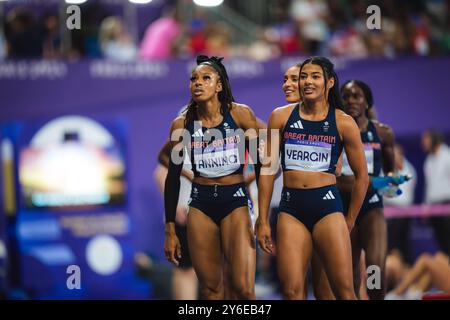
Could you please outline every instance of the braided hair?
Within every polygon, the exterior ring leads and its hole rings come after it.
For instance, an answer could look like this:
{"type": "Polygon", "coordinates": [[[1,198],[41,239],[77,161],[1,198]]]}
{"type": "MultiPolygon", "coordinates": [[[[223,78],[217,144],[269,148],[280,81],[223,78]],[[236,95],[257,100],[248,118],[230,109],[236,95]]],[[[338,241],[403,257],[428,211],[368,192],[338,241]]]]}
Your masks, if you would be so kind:
{"type": "MultiPolygon", "coordinates": [[[[227,113],[232,104],[235,100],[232,93],[227,72],[224,65],[222,63],[223,57],[219,57],[213,56],[209,57],[204,55],[199,55],[196,59],[197,66],[203,65],[207,65],[211,67],[218,73],[220,80],[222,84],[222,90],[218,94],[218,98],[221,104],[220,109],[221,114],[224,115],[227,113]]],[[[185,128],[188,123],[194,119],[195,114],[197,111],[197,105],[195,101],[191,98],[187,106],[183,111],[185,114],[185,128]]]]}

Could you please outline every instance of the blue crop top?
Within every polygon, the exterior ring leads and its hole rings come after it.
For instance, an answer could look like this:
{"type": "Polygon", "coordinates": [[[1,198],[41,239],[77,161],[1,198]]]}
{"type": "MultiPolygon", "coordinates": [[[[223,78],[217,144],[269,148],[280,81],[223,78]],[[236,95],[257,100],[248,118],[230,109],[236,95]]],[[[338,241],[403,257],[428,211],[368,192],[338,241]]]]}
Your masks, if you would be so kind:
{"type": "Polygon", "coordinates": [[[245,137],[244,132],[235,122],[229,111],[223,117],[222,121],[218,126],[211,128],[202,127],[196,113],[195,118],[186,125],[190,135],[190,144],[186,147],[191,150],[188,152],[194,175],[210,178],[214,178],[226,176],[234,174],[242,174],[245,161],[245,137]]]}
{"type": "MultiPolygon", "coordinates": [[[[381,140],[378,134],[375,126],[373,122],[369,120],[367,131],[361,133],[361,138],[364,145],[364,150],[367,164],[368,172],[370,176],[379,176],[381,172],[382,166],[382,155],[381,140]]],[[[353,174],[348,161],[346,154],[344,152],[343,159],[342,175],[348,176],[353,174]]]]}
{"type": "Polygon", "coordinates": [[[292,170],[296,170],[312,172],[324,172],[334,174],[339,156],[342,150],[341,140],[339,134],[336,123],[335,109],[330,107],[327,115],[325,119],[320,121],[311,121],[300,118],[300,104],[296,104],[282,132],[281,147],[281,162],[283,171],[292,170]]]}

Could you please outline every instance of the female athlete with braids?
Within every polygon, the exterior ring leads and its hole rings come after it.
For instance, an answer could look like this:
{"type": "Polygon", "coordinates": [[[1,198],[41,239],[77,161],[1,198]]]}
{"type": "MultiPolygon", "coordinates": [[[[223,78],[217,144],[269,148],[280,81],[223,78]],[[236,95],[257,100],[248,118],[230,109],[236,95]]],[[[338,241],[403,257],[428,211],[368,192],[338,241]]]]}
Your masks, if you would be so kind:
{"type": "MultiPolygon", "coordinates": [[[[191,99],[184,113],[172,122],[171,131],[171,154],[168,173],[165,186],[165,208],[166,212],[165,241],[165,252],[167,259],[177,265],[180,254],[180,244],[175,232],[174,221],[179,192],[179,181],[184,153],[190,158],[194,175],[187,224],[188,241],[191,260],[199,280],[202,298],[207,299],[224,299],[223,280],[223,267],[225,263],[231,277],[228,284],[238,299],[255,299],[254,283],[255,275],[255,261],[256,257],[252,223],[249,213],[247,193],[243,175],[246,141],[256,146],[256,121],[253,111],[247,106],[234,102],[226,70],[221,61],[223,58],[199,56],[190,80],[191,99]],[[254,129],[253,133],[243,132],[249,129],[254,129]]],[[[257,178],[259,171],[257,166],[257,178]]]]}
{"type": "Polygon", "coordinates": [[[272,252],[271,230],[268,222],[269,204],[271,197],[275,172],[277,168],[279,152],[281,154],[284,186],[280,203],[280,210],[277,227],[277,259],[278,271],[284,299],[304,299],[305,276],[313,251],[316,250],[323,264],[333,292],[338,299],[356,299],[353,288],[351,248],[349,231],[353,226],[366,192],[369,181],[362,143],[357,125],[353,119],[342,111],[338,79],[332,63],[324,57],[312,57],[301,64],[299,86],[301,98],[300,103],[275,109],[270,116],[268,128],[280,134],[275,138],[269,132],[267,146],[270,161],[264,160],[259,185],[259,215],[256,225],[258,243],[267,254],[272,252]],[[346,151],[350,165],[355,175],[355,180],[347,216],[343,215],[342,203],[336,185],[335,169],[343,147],[346,151]]]}

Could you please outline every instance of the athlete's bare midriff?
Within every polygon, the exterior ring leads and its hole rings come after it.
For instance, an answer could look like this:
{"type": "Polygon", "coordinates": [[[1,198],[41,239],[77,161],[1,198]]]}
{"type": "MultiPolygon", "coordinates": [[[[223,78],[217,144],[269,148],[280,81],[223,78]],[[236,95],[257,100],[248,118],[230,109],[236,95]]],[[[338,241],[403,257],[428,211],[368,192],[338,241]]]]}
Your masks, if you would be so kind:
{"type": "Polygon", "coordinates": [[[244,181],[244,176],[241,174],[233,174],[227,176],[215,178],[208,178],[199,176],[195,177],[194,176],[193,183],[194,183],[202,185],[231,185],[241,183],[245,182],[244,181]]]}
{"type": "Polygon", "coordinates": [[[318,188],[330,185],[336,184],[336,178],[334,174],[321,172],[310,172],[295,170],[290,170],[283,173],[284,186],[289,188],[304,189],[318,188]]]}

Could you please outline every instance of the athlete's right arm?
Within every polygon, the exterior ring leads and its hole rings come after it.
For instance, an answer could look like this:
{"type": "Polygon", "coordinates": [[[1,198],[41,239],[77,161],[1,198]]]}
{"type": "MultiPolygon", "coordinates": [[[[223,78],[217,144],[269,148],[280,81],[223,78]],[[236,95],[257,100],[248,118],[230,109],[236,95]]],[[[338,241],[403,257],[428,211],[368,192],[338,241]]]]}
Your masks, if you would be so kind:
{"type": "Polygon", "coordinates": [[[158,155],[158,162],[165,167],[168,168],[169,164],[170,154],[171,149],[171,145],[170,140],[168,140],[161,149],[158,155]]]}
{"type": "Polygon", "coordinates": [[[181,246],[178,238],[175,232],[175,220],[180,188],[180,176],[183,164],[183,161],[179,159],[181,158],[175,159],[173,155],[177,154],[182,157],[179,153],[183,152],[182,135],[177,139],[174,142],[172,138],[183,130],[184,126],[184,118],[179,117],[173,121],[170,132],[170,152],[168,172],[165,183],[164,192],[165,214],[165,254],[167,259],[176,265],[178,265],[178,260],[181,256],[181,246]]]}
{"type": "Polygon", "coordinates": [[[272,195],[275,176],[278,170],[279,144],[279,133],[282,127],[282,118],[278,109],[277,109],[272,112],[269,120],[267,138],[264,154],[262,158],[262,166],[258,189],[258,194],[259,214],[256,223],[256,228],[255,233],[261,249],[267,253],[272,254],[273,246],[269,221],[269,208],[272,195]],[[272,132],[275,134],[272,136],[272,132]]]}
{"type": "MultiPolygon", "coordinates": [[[[170,140],[168,140],[161,149],[158,155],[158,162],[162,165],[167,168],[169,167],[169,163],[171,150],[171,144],[170,140]]],[[[192,171],[183,169],[182,168],[181,175],[187,178],[191,183],[194,177],[192,171]]]]}

